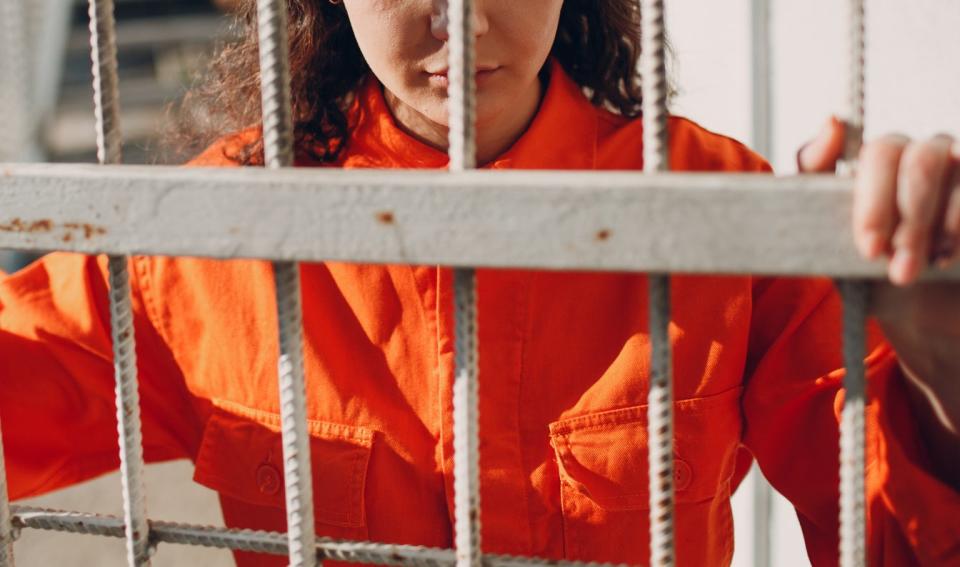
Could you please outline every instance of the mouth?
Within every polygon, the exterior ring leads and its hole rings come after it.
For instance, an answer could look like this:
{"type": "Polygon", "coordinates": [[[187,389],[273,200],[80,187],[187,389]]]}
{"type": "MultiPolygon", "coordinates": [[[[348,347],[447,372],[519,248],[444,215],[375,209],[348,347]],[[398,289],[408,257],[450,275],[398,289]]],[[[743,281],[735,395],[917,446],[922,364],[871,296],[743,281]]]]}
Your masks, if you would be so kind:
{"type": "MultiPolygon", "coordinates": [[[[485,83],[502,68],[499,66],[484,66],[476,67],[475,75],[475,79],[478,87],[485,83]]],[[[445,88],[449,87],[449,76],[448,78],[449,69],[445,68],[437,71],[427,71],[430,82],[437,86],[441,86],[445,88]]]]}

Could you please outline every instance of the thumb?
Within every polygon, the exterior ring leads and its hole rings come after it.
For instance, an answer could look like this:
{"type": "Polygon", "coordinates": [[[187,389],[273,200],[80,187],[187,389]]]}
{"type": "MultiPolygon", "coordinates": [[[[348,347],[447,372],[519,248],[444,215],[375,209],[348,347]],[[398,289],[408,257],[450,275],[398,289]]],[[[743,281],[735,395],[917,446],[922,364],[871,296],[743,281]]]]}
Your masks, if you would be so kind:
{"type": "Polygon", "coordinates": [[[844,149],[845,127],[843,123],[834,116],[831,116],[814,139],[805,144],[799,151],[797,155],[797,161],[800,172],[807,173],[817,173],[834,172],[837,162],[841,158],[844,149]]]}

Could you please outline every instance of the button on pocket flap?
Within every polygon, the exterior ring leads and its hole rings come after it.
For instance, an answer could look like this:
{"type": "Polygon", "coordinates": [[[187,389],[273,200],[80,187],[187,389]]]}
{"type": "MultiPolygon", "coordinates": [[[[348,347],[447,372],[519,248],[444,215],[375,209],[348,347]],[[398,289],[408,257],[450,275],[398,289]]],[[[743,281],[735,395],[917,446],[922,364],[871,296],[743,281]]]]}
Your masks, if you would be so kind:
{"type": "MultiPolygon", "coordinates": [[[[642,405],[584,415],[555,422],[550,425],[551,438],[563,482],[602,508],[609,510],[649,509],[647,405],[642,405]]],[[[674,432],[675,438],[674,481],[677,502],[699,502],[713,497],[721,486],[730,480],[740,435],[739,388],[713,396],[679,401],[674,404],[674,432]]]]}
{"type": "MultiPolygon", "coordinates": [[[[284,508],[283,459],[279,415],[246,409],[217,407],[206,426],[196,463],[194,481],[233,498],[257,505],[284,508]]],[[[311,421],[307,424],[310,437],[315,515],[317,522],[344,527],[361,527],[365,524],[364,507],[364,494],[367,470],[374,434],[366,428],[311,421]]]]}

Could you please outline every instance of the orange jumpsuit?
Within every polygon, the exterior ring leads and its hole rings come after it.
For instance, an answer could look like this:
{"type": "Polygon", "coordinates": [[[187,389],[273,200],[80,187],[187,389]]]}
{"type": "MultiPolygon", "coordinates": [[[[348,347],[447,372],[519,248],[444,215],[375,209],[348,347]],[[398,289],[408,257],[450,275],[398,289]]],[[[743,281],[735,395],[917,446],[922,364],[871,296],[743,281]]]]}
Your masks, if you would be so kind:
{"type": "MultiPolygon", "coordinates": [[[[479,304],[483,547],[487,552],[642,564],[648,556],[646,391],[649,365],[646,278],[639,274],[479,270],[479,304]]],[[[814,565],[836,564],[838,497],[838,410],[842,402],[839,305],[830,282],[823,280],[679,275],[672,280],[676,440],[677,554],[680,565],[707,566],[729,564],[734,544],[729,499],[752,453],[772,483],[796,505],[814,565]]],[[[433,266],[391,266],[327,263],[302,266],[306,371],[318,533],[329,537],[452,547],[452,421],[453,337],[451,271],[433,266]]],[[[278,346],[273,281],[269,262],[140,257],[131,261],[146,454],[148,461],[188,458],[196,463],[195,480],[219,492],[226,521],[231,526],[282,531],[284,526],[276,361],[278,346]]],[[[118,465],[104,259],[55,253],[0,282],[0,407],[12,498],[34,495],[103,474],[118,465]]],[[[876,565],[960,565],[960,495],[931,475],[891,349],[876,338],[870,359],[869,458],[869,549],[876,565]]],[[[640,169],[641,124],[593,107],[555,63],[541,110],[524,136],[489,168],[640,169]]],[[[446,156],[406,136],[393,121],[375,81],[369,82],[352,110],[358,125],[341,159],[343,167],[440,168],[446,156]]],[[[763,161],[744,146],[676,117],[670,123],[673,170],[769,171],[763,161]]],[[[195,160],[197,165],[232,165],[231,154],[248,133],[225,139],[195,160]]],[[[285,565],[285,558],[239,553],[239,565],[285,565]]]]}

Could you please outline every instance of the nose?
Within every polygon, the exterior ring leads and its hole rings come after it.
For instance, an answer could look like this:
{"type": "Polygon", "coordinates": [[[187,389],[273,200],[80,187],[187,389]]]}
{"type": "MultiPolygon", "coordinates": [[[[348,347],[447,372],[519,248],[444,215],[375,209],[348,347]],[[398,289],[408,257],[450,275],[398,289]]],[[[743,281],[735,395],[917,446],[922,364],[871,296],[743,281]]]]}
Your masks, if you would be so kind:
{"type": "MultiPolygon", "coordinates": [[[[432,34],[439,40],[445,42],[449,40],[449,4],[448,0],[432,0],[431,29],[432,34]]],[[[472,1],[473,9],[473,26],[475,35],[479,37],[487,33],[489,29],[489,20],[482,6],[483,2],[476,0],[472,1]]]]}

